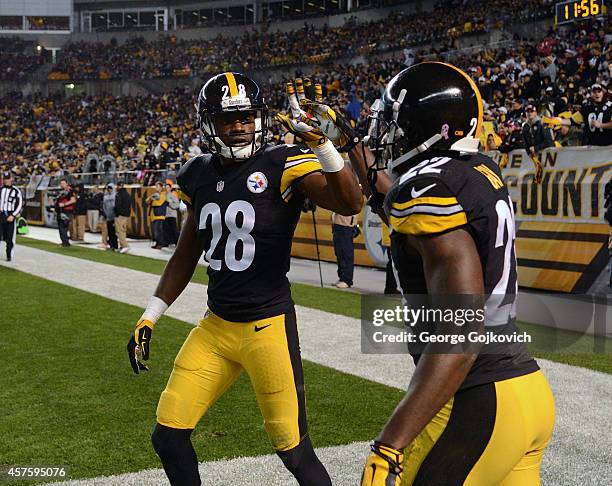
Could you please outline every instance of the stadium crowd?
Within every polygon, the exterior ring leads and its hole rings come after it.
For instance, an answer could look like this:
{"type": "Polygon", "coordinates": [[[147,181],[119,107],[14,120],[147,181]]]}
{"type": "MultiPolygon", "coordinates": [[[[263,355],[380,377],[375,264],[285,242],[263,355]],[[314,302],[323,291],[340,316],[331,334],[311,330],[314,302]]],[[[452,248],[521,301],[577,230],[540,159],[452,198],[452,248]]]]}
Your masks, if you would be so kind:
{"type": "MultiPolygon", "coordinates": [[[[338,95],[337,105],[344,107],[357,124],[363,130],[371,104],[379,97],[387,81],[407,65],[425,60],[447,60],[450,53],[450,61],[470,74],[479,87],[485,106],[486,132],[482,148],[511,150],[524,147],[524,139],[520,137],[510,144],[512,132],[522,130],[528,111],[535,111],[546,127],[556,131],[550,138],[550,145],[568,145],[599,144],[585,138],[580,113],[591,98],[593,85],[599,85],[604,94],[604,102],[611,97],[606,91],[612,89],[612,28],[608,21],[594,21],[581,24],[563,31],[551,29],[540,41],[516,38],[502,47],[459,50],[446,53],[438,49],[430,48],[417,51],[408,48],[402,56],[379,61],[350,65],[337,65],[316,68],[312,76],[320,81],[331,99],[338,95]],[[492,136],[490,143],[485,140],[488,135],[492,136]]],[[[286,108],[282,82],[271,89],[271,104],[280,109],[286,108]]],[[[612,130],[607,140],[612,140],[612,130]]]]}
{"type": "Polygon", "coordinates": [[[0,169],[4,172],[10,168],[17,180],[26,180],[32,175],[50,175],[56,177],[72,174],[82,171],[94,172],[98,171],[98,164],[91,165],[88,161],[88,154],[110,155],[114,160],[114,170],[127,171],[137,171],[137,177],[142,183],[152,171],[165,169],[167,165],[183,158],[183,153],[195,155],[196,146],[191,141],[195,137],[191,118],[192,94],[178,89],[164,94],[116,98],[108,96],[61,98],[44,98],[33,96],[2,103],[0,109],[0,169]]]}
{"type": "Polygon", "coordinates": [[[432,12],[409,13],[397,12],[382,20],[358,23],[352,18],[342,27],[330,28],[326,26],[319,29],[305,23],[302,29],[286,32],[270,32],[247,30],[239,37],[218,36],[213,39],[179,39],[173,35],[160,37],[152,42],[140,37],[134,37],[119,45],[114,39],[110,45],[101,43],[79,42],[68,44],[62,51],[57,65],[49,75],[50,79],[69,79],[73,80],[155,78],[201,76],[226,70],[246,71],[272,67],[297,66],[325,63],[339,58],[378,53],[437,42],[445,42],[451,45],[462,35],[476,34],[511,23],[533,21],[552,15],[552,0],[477,0],[466,2],[459,0],[441,0],[432,12]]]}
{"type": "Polygon", "coordinates": [[[0,81],[19,81],[25,79],[37,68],[42,64],[42,56],[35,51],[35,43],[30,41],[6,37],[0,37],[0,81]]]}
{"type": "MultiPolygon", "coordinates": [[[[554,145],[576,145],[593,143],[581,127],[585,117],[579,116],[584,103],[591,99],[593,88],[602,87],[604,102],[610,98],[612,59],[612,30],[609,22],[592,21],[564,30],[550,30],[544,38],[537,41],[516,38],[503,47],[446,52],[430,47],[417,50],[408,47],[401,55],[357,64],[328,64],[311,67],[308,74],[323,84],[327,98],[345,109],[360,130],[364,131],[371,104],[379,97],[386,82],[406,65],[423,60],[449,60],[469,73],[479,86],[485,105],[486,130],[481,141],[484,150],[498,149],[505,151],[538,145],[538,149],[554,145]],[[544,128],[545,140],[530,144],[523,133],[528,118],[544,128]]],[[[138,182],[152,183],[156,172],[201,152],[193,118],[193,91],[178,88],[162,95],[130,96],[118,98],[107,96],[75,96],[71,98],[30,96],[11,95],[0,102],[0,171],[11,170],[19,182],[35,174],[58,176],[77,173],[115,170],[135,171],[138,182]],[[112,156],[113,163],[105,166],[90,160],[90,153],[112,156]]],[[[262,82],[271,111],[286,111],[285,84],[287,80],[262,82]]],[[[272,125],[272,134],[277,140],[282,138],[280,126],[272,125]]],[[[295,75],[306,74],[296,70],[295,75]]]]}

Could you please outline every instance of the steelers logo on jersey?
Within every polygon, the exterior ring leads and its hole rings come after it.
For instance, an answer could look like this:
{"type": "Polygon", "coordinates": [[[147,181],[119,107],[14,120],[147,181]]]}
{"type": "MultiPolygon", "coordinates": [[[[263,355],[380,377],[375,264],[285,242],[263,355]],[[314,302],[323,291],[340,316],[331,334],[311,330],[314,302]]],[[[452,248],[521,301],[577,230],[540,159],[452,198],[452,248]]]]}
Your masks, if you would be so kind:
{"type": "Polygon", "coordinates": [[[266,176],[261,172],[253,172],[247,179],[247,187],[251,192],[256,194],[261,193],[267,189],[268,183],[266,176]]]}

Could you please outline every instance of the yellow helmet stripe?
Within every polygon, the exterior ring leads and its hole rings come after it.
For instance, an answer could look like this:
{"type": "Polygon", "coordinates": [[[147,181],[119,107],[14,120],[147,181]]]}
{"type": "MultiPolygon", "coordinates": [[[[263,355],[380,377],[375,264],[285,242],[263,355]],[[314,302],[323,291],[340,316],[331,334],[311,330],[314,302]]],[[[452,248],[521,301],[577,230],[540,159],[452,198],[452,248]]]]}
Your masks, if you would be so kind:
{"type": "Polygon", "coordinates": [[[230,72],[226,72],[225,75],[228,83],[230,96],[234,97],[238,95],[238,90],[235,78],[233,73],[230,72]]]}
{"type": "Polygon", "coordinates": [[[477,99],[478,109],[477,126],[474,134],[474,138],[479,138],[481,133],[483,122],[483,104],[480,92],[476,84],[471,77],[462,70],[451,64],[437,61],[433,61],[436,63],[445,65],[450,67],[458,72],[466,78],[476,95],[477,99]]]}

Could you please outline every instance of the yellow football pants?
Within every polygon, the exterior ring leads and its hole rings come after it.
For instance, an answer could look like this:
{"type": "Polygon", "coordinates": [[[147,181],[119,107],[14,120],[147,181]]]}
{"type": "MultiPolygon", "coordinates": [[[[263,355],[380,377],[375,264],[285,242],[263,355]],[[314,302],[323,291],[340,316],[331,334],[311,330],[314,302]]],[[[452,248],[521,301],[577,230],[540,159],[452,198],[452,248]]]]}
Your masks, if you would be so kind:
{"type": "Polygon", "coordinates": [[[303,377],[295,315],[294,312],[256,321],[246,322],[229,322],[209,312],[190,333],[175,360],[173,370],[166,387],[160,398],[157,410],[157,422],[168,427],[183,429],[193,429],[204,414],[213,404],[235,381],[244,369],[251,380],[264,421],[265,429],[276,451],[285,451],[296,447],[307,432],[303,377]]]}
{"type": "Polygon", "coordinates": [[[536,486],[540,484],[540,465],[544,451],[551,439],[555,420],[554,399],[549,385],[541,370],[529,374],[460,391],[443,407],[405,451],[404,471],[402,477],[402,486],[536,486]]]}

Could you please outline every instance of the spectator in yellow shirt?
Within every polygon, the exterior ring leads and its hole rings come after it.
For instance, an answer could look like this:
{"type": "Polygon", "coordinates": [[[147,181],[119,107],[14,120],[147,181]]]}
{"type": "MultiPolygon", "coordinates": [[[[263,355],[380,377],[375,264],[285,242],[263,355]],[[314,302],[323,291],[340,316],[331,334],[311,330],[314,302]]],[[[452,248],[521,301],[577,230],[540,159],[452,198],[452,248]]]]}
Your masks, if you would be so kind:
{"type": "Polygon", "coordinates": [[[149,204],[150,209],[149,213],[151,222],[153,239],[155,242],[154,249],[160,249],[167,246],[164,236],[164,221],[166,217],[167,204],[166,194],[162,182],[155,182],[155,192],[146,199],[147,204],[149,204]]]}

